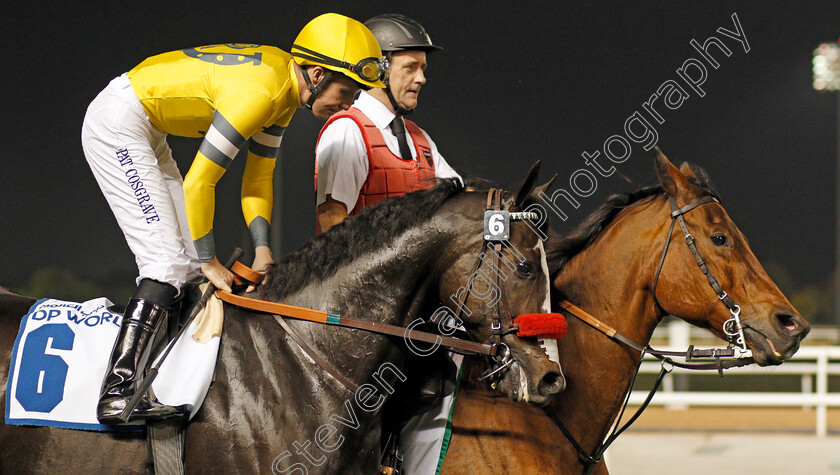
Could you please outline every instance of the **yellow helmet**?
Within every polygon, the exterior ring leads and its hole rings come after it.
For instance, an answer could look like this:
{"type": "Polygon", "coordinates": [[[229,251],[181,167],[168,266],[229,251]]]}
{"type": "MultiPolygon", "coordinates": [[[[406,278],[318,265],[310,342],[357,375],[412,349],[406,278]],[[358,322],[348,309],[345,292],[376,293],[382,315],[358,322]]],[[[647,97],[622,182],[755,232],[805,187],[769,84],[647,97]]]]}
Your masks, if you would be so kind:
{"type": "Polygon", "coordinates": [[[346,75],[366,88],[385,88],[384,80],[388,68],[377,41],[371,31],[360,22],[351,18],[336,13],[326,13],[310,21],[299,33],[291,49],[291,54],[299,65],[317,65],[346,75]]]}

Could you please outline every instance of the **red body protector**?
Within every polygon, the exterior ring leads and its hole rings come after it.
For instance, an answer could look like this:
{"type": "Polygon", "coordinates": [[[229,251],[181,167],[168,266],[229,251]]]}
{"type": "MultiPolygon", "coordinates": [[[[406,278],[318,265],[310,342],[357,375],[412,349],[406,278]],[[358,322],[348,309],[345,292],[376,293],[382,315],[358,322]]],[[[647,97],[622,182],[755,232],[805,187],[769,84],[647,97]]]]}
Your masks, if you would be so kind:
{"type": "MultiPolygon", "coordinates": [[[[411,136],[415,149],[417,160],[406,160],[394,154],[389,150],[379,129],[372,121],[357,108],[353,107],[346,111],[340,111],[329,118],[320,132],[319,137],[332,122],[341,118],[350,118],[358,125],[365,143],[369,165],[368,176],[361,189],[355,207],[349,212],[350,216],[356,215],[361,209],[389,198],[403,195],[410,192],[433,187],[435,183],[435,169],[430,145],[425,135],[416,124],[408,120],[404,120],[407,133],[411,136]]],[[[315,190],[318,185],[318,167],[316,159],[315,168],[315,190]]],[[[316,221],[316,232],[320,234],[320,227],[316,221]]]]}

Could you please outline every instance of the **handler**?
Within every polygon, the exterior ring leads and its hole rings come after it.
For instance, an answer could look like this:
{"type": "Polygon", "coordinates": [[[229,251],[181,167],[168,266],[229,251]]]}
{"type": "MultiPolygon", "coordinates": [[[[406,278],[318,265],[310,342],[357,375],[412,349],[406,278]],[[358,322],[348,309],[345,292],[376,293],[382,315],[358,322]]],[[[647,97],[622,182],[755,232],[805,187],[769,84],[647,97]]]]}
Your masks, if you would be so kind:
{"type": "Polygon", "coordinates": [[[333,115],[322,129],[316,149],[315,187],[317,192],[316,211],[318,232],[324,232],[350,215],[355,215],[364,207],[391,197],[434,186],[436,178],[460,178],[439,153],[435,144],[429,136],[413,122],[402,118],[416,108],[421,87],[426,83],[427,53],[442,49],[434,45],[423,27],[411,18],[396,14],[385,14],[370,19],[364,23],[378,39],[380,48],[390,62],[390,70],[385,89],[375,89],[361,93],[348,111],[333,115]]]}
{"type": "MultiPolygon", "coordinates": [[[[274,261],[268,244],[273,195],[273,172],[283,132],[298,107],[307,106],[320,120],[349,107],[357,90],[384,87],[385,64],[375,38],[362,23],[339,14],[327,13],[312,20],[299,32],[290,54],[275,47],[249,44],[224,44],[185,49],[153,56],[111,82],[88,107],[82,130],[82,142],[86,159],[134,254],[139,269],[138,288],[129,301],[101,391],[97,414],[101,423],[115,423],[134,392],[148,357],[149,344],[182,285],[204,274],[217,288],[229,290],[234,276],[216,259],[213,231],[216,184],[238,152],[248,142],[247,164],[242,179],[241,204],[255,247],[254,268],[261,270],[274,261]],[[166,140],[167,134],[204,138],[186,177],[182,180],[166,140]]],[[[181,410],[143,398],[130,419],[180,417],[181,410]]]]}
{"type": "MultiPolygon", "coordinates": [[[[390,64],[390,72],[385,82],[386,88],[362,92],[349,110],[331,116],[322,130],[316,150],[317,227],[323,232],[369,205],[413,191],[435,186],[435,178],[461,178],[447,163],[428,134],[411,121],[402,118],[416,108],[421,87],[426,83],[427,54],[442,49],[433,44],[423,26],[405,15],[387,14],[368,19],[365,24],[373,33],[390,64]]],[[[400,436],[406,474],[434,473],[439,462],[446,427],[454,398],[454,384],[447,384],[449,374],[441,368],[455,363],[453,371],[457,374],[463,357],[450,354],[434,355],[435,362],[422,361],[414,371],[412,403],[420,408],[406,423],[400,436]]]]}

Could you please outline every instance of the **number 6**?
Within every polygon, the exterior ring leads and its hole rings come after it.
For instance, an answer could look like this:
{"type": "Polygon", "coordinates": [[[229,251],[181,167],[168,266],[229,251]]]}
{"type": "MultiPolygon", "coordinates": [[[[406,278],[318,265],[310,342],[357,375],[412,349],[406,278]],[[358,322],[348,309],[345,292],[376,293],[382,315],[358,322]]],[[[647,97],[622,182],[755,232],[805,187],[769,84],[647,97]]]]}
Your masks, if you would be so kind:
{"type": "Polygon", "coordinates": [[[18,380],[15,397],[26,411],[47,413],[53,410],[63,399],[63,394],[69,367],[62,357],[56,355],[46,354],[47,348],[58,350],[72,350],[75,337],[74,333],[67,324],[46,324],[29,333],[23,348],[18,380]],[[48,347],[49,339],[52,339],[52,344],[48,347]]]}
{"type": "Polygon", "coordinates": [[[498,235],[504,232],[504,217],[500,214],[495,214],[490,218],[489,223],[489,229],[490,233],[494,235],[498,235]]]}

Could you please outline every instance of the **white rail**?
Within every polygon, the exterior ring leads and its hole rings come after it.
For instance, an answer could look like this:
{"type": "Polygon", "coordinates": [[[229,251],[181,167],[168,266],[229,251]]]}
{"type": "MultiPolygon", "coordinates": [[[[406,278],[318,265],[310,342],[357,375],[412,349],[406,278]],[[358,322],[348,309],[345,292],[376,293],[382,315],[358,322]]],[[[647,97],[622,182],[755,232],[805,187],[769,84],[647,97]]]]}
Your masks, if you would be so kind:
{"type": "MultiPolygon", "coordinates": [[[[753,365],[726,370],[725,378],[736,378],[740,375],[801,375],[801,392],[761,392],[757,391],[737,392],[678,391],[674,389],[673,374],[696,374],[696,371],[675,368],[671,374],[667,375],[662,387],[652,400],[651,404],[675,408],[691,406],[720,406],[741,407],[750,406],[773,407],[791,407],[816,408],[816,435],[821,438],[827,435],[827,407],[840,407],[840,393],[828,391],[828,375],[840,375],[840,346],[807,346],[801,348],[790,360],[779,366],[767,367],[760,367],[753,365]],[[812,383],[812,376],[816,381],[816,389],[812,383]]],[[[671,345],[661,350],[684,351],[688,345],[688,332],[686,328],[672,323],[669,332],[671,345]]],[[[650,356],[641,365],[640,374],[658,374],[661,365],[650,356]]],[[[631,395],[630,404],[638,405],[644,401],[648,392],[639,390],[631,395]]]]}

